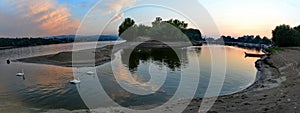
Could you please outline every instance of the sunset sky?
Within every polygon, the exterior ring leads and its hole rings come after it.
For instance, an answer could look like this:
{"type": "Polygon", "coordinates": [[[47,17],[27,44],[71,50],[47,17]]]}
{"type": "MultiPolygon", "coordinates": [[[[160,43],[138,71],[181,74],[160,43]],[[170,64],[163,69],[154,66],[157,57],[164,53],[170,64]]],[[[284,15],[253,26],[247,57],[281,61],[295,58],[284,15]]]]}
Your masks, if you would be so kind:
{"type": "MultiPolygon", "coordinates": [[[[157,15],[164,19],[177,18],[188,22],[192,28],[196,28],[191,21],[197,17],[187,17],[187,19],[182,16],[175,13],[157,8],[130,8],[144,4],[150,3],[150,0],[105,0],[101,1],[97,0],[0,0],[0,37],[31,37],[46,36],[70,34],[76,34],[77,29],[87,13],[100,9],[102,14],[96,13],[91,13],[87,16],[94,16],[101,19],[94,19],[98,21],[91,21],[89,25],[84,25],[87,34],[95,35],[99,33],[95,27],[105,25],[110,18],[107,17],[114,16],[114,17],[109,25],[104,31],[105,34],[117,34],[117,29],[119,25],[125,17],[131,17],[139,24],[149,24],[157,15]]],[[[292,26],[300,25],[300,1],[296,0],[197,0],[151,0],[151,4],[156,3],[157,5],[174,3],[177,8],[188,10],[195,15],[202,15],[191,6],[196,2],[202,5],[206,9],[213,19],[218,28],[221,35],[230,35],[235,37],[245,35],[258,35],[271,37],[271,32],[277,25],[284,24],[288,24],[292,26]]],[[[203,30],[203,34],[209,36],[216,36],[220,35],[205,29],[201,29],[200,25],[201,32],[203,30]]]]}

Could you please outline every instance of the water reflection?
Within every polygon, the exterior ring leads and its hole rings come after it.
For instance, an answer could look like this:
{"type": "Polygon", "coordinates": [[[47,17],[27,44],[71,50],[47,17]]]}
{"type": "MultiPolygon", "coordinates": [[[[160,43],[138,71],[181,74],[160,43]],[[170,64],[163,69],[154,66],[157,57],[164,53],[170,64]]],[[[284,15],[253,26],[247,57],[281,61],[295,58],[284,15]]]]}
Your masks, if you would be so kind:
{"type": "Polygon", "coordinates": [[[164,48],[152,48],[146,47],[142,44],[133,49],[129,48],[124,49],[120,51],[115,54],[116,58],[112,61],[112,65],[114,68],[114,75],[109,75],[101,78],[100,81],[104,89],[111,98],[120,105],[127,107],[143,105],[146,106],[141,109],[148,109],[156,107],[162,104],[170,99],[175,92],[179,84],[180,80],[180,69],[182,65],[180,59],[186,57],[186,51],[180,48],[176,48],[182,52],[177,53],[171,48],[164,44],[164,48]],[[139,95],[132,92],[142,92],[146,95],[139,95]],[[149,82],[150,79],[154,79],[153,83],[149,82]],[[127,86],[129,89],[123,89],[125,88],[121,86],[127,86]]]}
{"type": "MultiPolygon", "coordinates": [[[[7,54],[8,50],[0,51],[0,61],[0,70],[1,74],[0,81],[0,109],[6,111],[14,111],[16,105],[21,110],[31,112],[31,110],[23,110],[27,107],[33,107],[43,109],[69,109],[69,110],[86,108],[78,93],[78,89],[90,96],[95,100],[100,99],[95,107],[109,107],[106,100],[100,100],[106,96],[95,96],[99,91],[93,86],[100,81],[101,85],[105,91],[100,93],[107,93],[114,101],[123,106],[129,107],[138,106],[149,106],[151,108],[162,104],[170,99],[176,91],[180,82],[181,77],[181,70],[184,68],[196,68],[190,66],[198,60],[200,64],[201,72],[192,71],[189,73],[201,73],[200,82],[195,80],[195,76],[188,75],[184,76],[188,78],[190,83],[199,82],[197,92],[195,97],[202,97],[206,90],[210,78],[211,62],[212,61],[210,51],[220,50],[221,46],[216,46],[191,47],[170,49],[172,48],[145,48],[141,46],[136,48],[119,50],[116,54],[117,57],[112,62],[97,67],[97,74],[99,79],[95,76],[86,75],[87,70],[81,73],[79,77],[82,82],[78,88],[74,85],[67,83],[73,79],[73,75],[72,68],[35,64],[19,63],[13,62],[8,65],[5,60],[10,56],[18,56],[19,52],[7,54]],[[146,91],[153,91],[153,93],[146,95],[139,95],[131,93],[123,88],[117,83],[116,79],[121,80],[121,83],[134,88],[140,88],[146,91]],[[157,81],[166,79],[161,87],[155,83],[151,84],[147,83],[151,78],[152,73],[157,81]],[[24,69],[25,75],[25,79],[14,76],[19,69],[24,69]],[[116,69],[112,71],[112,64],[116,64],[116,69]],[[133,51],[130,55],[126,55],[129,51],[133,51]],[[115,77],[113,71],[119,73],[115,77]]],[[[250,85],[255,79],[256,70],[254,63],[258,58],[244,58],[244,52],[257,53],[261,53],[259,51],[227,46],[222,51],[226,51],[226,56],[218,56],[227,58],[226,77],[221,95],[229,94],[243,89],[250,85]]],[[[54,53],[50,47],[46,49],[50,51],[49,53],[54,53]]],[[[33,56],[40,55],[33,53],[29,56],[33,56]]],[[[20,56],[26,56],[26,52],[20,56]]],[[[59,47],[53,46],[54,50],[59,47]]],[[[38,46],[35,51],[39,51],[38,46]]],[[[189,87],[185,87],[187,90],[189,87]]],[[[17,109],[15,112],[19,112],[17,109]]]]}
{"type": "Polygon", "coordinates": [[[140,64],[143,63],[150,61],[152,63],[154,63],[161,66],[165,65],[169,68],[173,70],[181,68],[181,59],[187,59],[185,51],[180,48],[172,48],[165,44],[161,43],[162,46],[164,46],[164,48],[156,48],[144,47],[144,43],[142,44],[141,44],[132,50],[130,49],[123,49],[122,56],[122,62],[128,66],[130,70],[135,71],[140,64]],[[182,53],[177,53],[174,51],[180,52],[182,53]],[[130,52],[132,51],[131,55],[127,53],[131,53],[130,52]],[[177,49],[175,51],[172,49],[177,49]],[[128,56],[129,58],[129,63],[128,60],[128,56]]]}

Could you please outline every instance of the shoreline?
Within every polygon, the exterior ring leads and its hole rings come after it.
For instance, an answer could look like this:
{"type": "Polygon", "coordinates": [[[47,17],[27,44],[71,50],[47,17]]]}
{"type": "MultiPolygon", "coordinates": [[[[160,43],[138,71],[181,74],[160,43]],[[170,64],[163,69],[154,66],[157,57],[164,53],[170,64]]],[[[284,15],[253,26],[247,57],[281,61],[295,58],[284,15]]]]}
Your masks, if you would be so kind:
{"type": "MultiPolygon", "coordinates": [[[[259,59],[256,63],[260,64],[260,68],[258,68],[257,79],[252,85],[245,89],[241,91],[231,94],[218,97],[213,106],[209,111],[211,113],[230,113],[241,112],[246,113],[261,112],[272,113],[291,112],[295,112],[299,111],[300,105],[300,101],[298,100],[300,91],[300,67],[298,63],[300,60],[297,56],[300,55],[300,48],[284,48],[284,51],[278,51],[270,56],[270,58],[259,59]],[[297,53],[298,55],[294,54],[297,53]]],[[[198,98],[192,100],[191,104],[186,109],[185,113],[193,113],[198,112],[199,106],[202,99],[198,98]]]]}
{"type": "Polygon", "coordinates": [[[59,52],[61,53],[47,55],[41,56],[32,57],[19,59],[13,60],[14,61],[29,63],[42,64],[59,66],[68,67],[82,67],[86,66],[88,67],[101,65],[110,61],[111,61],[111,57],[113,46],[109,45],[105,46],[100,48],[83,50],[75,51],[59,52]],[[74,54],[79,57],[75,57],[75,59],[78,61],[73,61],[73,57],[71,56],[74,54]]]}
{"type": "MultiPolygon", "coordinates": [[[[247,113],[258,112],[269,112],[273,113],[280,112],[296,112],[300,107],[300,101],[297,100],[300,96],[297,95],[300,93],[300,67],[298,63],[300,60],[297,56],[300,55],[300,48],[284,48],[284,51],[278,51],[272,54],[269,58],[265,57],[256,61],[257,73],[255,82],[245,89],[235,93],[218,97],[213,106],[209,111],[213,113],[217,113],[222,112],[229,113],[238,112],[242,111],[247,113]],[[281,58],[286,58],[284,60],[281,58]]],[[[99,66],[102,63],[109,62],[111,57],[112,47],[106,46],[102,48],[98,48],[94,51],[96,56],[97,52],[103,55],[102,51],[106,51],[107,53],[104,59],[98,59],[99,66]]],[[[193,113],[198,112],[202,99],[200,98],[194,98],[186,109],[183,113],[193,113]]],[[[86,112],[89,110],[76,110],[72,111],[61,109],[57,111],[70,112],[86,112]]],[[[176,110],[176,105],[180,105],[180,103],[185,103],[190,101],[188,100],[184,100],[169,106],[173,106],[176,110]]],[[[42,57],[48,58],[54,55],[47,55],[42,57]]],[[[71,54],[67,52],[62,52],[62,54],[71,54]]],[[[58,110],[50,110],[46,112],[52,112],[58,110]]],[[[67,61],[65,65],[69,65],[67,61]]],[[[39,63],[44,65],[45,63],[39,63]]],[[[56,63],[51,65],[57,65],[56,63]]],[[[126,113],[126,109],[124,112],[126,113]]]]}

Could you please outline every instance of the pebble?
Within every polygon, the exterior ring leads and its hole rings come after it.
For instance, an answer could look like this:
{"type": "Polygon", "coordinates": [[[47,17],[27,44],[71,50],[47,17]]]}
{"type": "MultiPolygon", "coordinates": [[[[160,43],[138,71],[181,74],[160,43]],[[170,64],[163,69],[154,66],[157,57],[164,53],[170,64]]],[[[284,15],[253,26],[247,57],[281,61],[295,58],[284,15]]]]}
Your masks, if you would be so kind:
{"type": "Polygon", "coordinates": [[[286,100],[290,102],[291,100],[292,99],[288,99],[286,100]]]}

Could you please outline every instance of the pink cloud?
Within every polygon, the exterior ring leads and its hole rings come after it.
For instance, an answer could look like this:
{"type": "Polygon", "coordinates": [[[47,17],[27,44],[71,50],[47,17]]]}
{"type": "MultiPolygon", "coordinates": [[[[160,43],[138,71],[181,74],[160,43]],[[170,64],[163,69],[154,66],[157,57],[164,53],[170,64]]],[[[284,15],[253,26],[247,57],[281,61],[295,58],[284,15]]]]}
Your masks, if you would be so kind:
{"type": "MultiPolygon", "coordinates": [[[[27,31],[25,32],[21,32],[13,34],[6,33],[9,35],[15,35],[20,34],[21,36],[26,34],[30,35],[41,36],[58,35],[67,34],[75,34],[80,21],[71,17],[71,14],[69,10],[66,6],[59,4],[58,4],[56,0],[14,0],[8,3],[14,8],[10,9],[15,14],[7,15],[2,15],[7,17],[14,18],[13,20],[4,20],[10,23],[8,26],[12,29],[14,29],[17,31],[27,31]]],[[[1,32],[0,30],[0,34],[1,36],[1,32]]]]}
{"type": "Polygon", "coordinates": [[[122,13],[114,17],[110,23],[114,23],[118,21],[124,17],[124,13],[122,13]]]}
{"type": "Polygon", "coordinates": [[[136,4],[137,0],[104,0],[102,4],[104,4],[104,6],[103,7],[107,14],[108,13],[115,13],[115,16],[117,16],[122,8],[130,7],[135,4],[136,4]]]}

